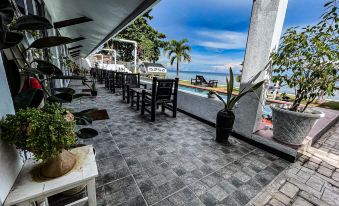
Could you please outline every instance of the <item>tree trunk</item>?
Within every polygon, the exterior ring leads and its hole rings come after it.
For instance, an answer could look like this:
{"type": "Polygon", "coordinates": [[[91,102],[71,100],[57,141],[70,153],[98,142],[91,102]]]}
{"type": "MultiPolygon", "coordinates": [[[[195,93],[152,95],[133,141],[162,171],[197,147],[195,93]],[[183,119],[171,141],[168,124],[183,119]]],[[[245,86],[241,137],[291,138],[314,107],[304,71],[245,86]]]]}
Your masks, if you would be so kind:
{"type": "Polygon", "coordinates": [[[179,60],[177,58],[177,66],[176,73],[176,77],[179,78],[179,60]]]}

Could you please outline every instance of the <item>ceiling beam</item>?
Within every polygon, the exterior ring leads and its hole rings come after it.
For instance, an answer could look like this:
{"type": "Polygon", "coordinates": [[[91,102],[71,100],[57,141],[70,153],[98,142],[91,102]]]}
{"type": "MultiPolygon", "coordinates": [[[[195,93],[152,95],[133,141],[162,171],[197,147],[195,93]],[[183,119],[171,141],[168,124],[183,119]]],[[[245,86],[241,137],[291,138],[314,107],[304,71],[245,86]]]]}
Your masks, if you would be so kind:
{"type": "Polygon", "coordinates": [[[80,53],[80,50],[76,50],[68,53],[71,53],[69,54],[80,53]]]}
{"type": "Polygon", "coordinates": [[[85,37],[77,37],[79,38],[74,38],[72,42],[72,43],[86,39],[85,37]]]}
{"type": "Polygon", "coordinates": [[[85,16],[83,16],[81,17],[72,19],[64,20],[65,21],[54,22],[54,28],[56,29],[65,27],[74,25],[83,23],[93,21],[93,20],[85,16]]]}
{"type": "Polygon", "coordinates": [[[72,50],[77,49],[83,47],[82,45],[77,45],[79,46],[76,46],[68,48],[68,50],[72,50]]]}

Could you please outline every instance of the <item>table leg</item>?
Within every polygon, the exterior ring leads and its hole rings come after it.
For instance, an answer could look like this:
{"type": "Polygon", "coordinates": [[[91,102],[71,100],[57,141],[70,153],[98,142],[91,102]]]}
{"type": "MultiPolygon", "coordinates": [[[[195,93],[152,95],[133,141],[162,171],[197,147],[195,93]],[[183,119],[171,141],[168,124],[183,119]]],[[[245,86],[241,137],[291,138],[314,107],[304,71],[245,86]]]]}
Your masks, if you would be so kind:
{"type": "Polygon", "coordinates": [[[88,200],[89,206],[95,206],[97,205],[96,198],[96,191],[95,184],[95,180],[94,178],[90,180],[87,183],[88,200]]]}

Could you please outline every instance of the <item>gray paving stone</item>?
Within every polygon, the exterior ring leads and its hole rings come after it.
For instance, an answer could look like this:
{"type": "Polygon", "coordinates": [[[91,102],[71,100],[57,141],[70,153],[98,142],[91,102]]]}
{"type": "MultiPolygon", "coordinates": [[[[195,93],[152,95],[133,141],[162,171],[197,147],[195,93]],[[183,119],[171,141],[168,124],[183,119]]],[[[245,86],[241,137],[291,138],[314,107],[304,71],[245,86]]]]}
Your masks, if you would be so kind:
{"type": "Polygon", "coordinates": [[[281,192],[286,195],[290,198],[294,198],[294,196],[298,193],[299,189],[298,187],[293,184],[289,183],[291,182],[287,182],[280,188],[280,192],[281,192]]]}
{"type": "Polygon", "coordinates": [[[278,192],[274,194],[274,198],[278,200],[284,204],[287,205],[289,205],[291,201],[291,198],[288,197],[284,194],[280,192],[278,192]]]}
{"type": "Polygon", "coordinates": [[[331,205],[335,205],[338,204],[339,200],[339,193],[337,193],[332,190],[328,188],[325,188],[325,189],[321,198],[324,201],[331,205]]]}
{"type": "Polygon", "coordinates": [[[217,201],[221,201],[222,200],[228,196],[228,193],[219,186],[217,185],[216,185],[209,190],[207,192],[213,196],[217,201]]]}
{"type": "Polygon", "coordinates": [[[321,190],[324,184],[324,180],[321,179],[315,176],[313,176],[306,182],[306,186],[307,185],[319,191],[321,190]]]}
{"type": "Polygon", "coordinates": [[[269,203],[271,206],[285,206],[285,204],[284,204],[278,200],[273,198],[272,198],[269,203]]]}
{"type": "Polygon", "coordinates": [[[297,197],[293,204],[291,205],[294,206],[313,206],[313,204],[304,199],[300,197],[297,197]]]}
{"type": "Polygon", "coordinates": [[[317,170],[317,172],[325,176],[330,177],[331,177],[331,176],[333,172],[334,171],[326,167],[322,166],[320,166],[317,170]]]}
{"type": "MultiPolygon", "coordinates": [[[[220,145],[214,141],[215,129],[179,112],[176,119],[165,114],[157,113],[156,122],[150,122],[148,115],[141,117],[139,112],[135,112],[126,104],[121,101],[121,96],[114,95],[98,84],[98,97],[75,100],[70,104],[65,104],[66,107],[73,108],[78,111],[95,107],[107,110],[111,119],[93,122],[92,127],[99,131],[97,138],[82,140],[78,143],[93,144],[97,152],[97,161],[99,173],[97,180],[99,205],[146,205],[144,198],[149,206],[153,204],[162,205],[244,205],[266,185],[281,171],[288,166],[287,162],[273,155],[256,148],[232,137],[228,146],[220,145]]],[[[80,89],[83,87],[80,82],[75,81],[70,85],[80,89]]]]}

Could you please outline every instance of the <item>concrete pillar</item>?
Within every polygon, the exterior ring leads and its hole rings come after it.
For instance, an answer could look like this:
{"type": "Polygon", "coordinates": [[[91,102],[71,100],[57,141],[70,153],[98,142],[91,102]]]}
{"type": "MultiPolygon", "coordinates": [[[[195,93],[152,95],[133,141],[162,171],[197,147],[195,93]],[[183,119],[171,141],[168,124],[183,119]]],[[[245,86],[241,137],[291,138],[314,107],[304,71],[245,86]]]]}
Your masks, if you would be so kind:
{"type": "MultiPolygon", "coordinates": [[[[10,190],[23,164],[23,161],[19,154],[14,147],[8,145],[4,143],[0,140],[0,199],[0,205],[3,205],[4,201],[10,190]]],[[[0,105],[0,119],[7,114],[13,114],[15,113],[12,99],[8,84],[4,67],[1,54],[0,55],[0,94],[1,98],[0,105]]]]}
{"type": "MultiPolygon", "coordinates": [[[[246,49],[240,89],[250,86],[248,82],[262,70],[263,70],[269,61],[269,57],[271,52],[278,47],[279,41],[281,36],[288,0],[254,0],[253,3],[250,25],[246,49]]],[[[266,88],[264,87],[259,89],[255,94],[253,93],[243,97],[235,109],[236,120],[234,127],[235,132],[249,138],[257,130],[261,117],[263,111],[264,99],[266,88]]],[[[255,82],[253,84],[262,80],[271,78],[269,73],[262,72],[255,82]]]]}

